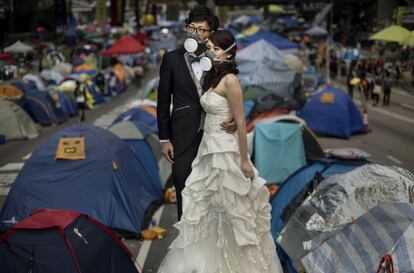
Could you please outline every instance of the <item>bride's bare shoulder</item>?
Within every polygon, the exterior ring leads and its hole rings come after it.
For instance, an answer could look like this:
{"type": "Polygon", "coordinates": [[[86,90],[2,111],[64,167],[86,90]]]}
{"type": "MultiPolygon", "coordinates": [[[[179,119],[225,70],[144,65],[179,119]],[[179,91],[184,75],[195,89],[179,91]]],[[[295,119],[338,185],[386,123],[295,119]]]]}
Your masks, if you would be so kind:
{"type": "Polygon", "coordinates": [[[226,86],[239,85],[239,80],[237,76],[237,75],[230,73],[232,74],[228,74],[224,76],[223,80],[226,86]]]}

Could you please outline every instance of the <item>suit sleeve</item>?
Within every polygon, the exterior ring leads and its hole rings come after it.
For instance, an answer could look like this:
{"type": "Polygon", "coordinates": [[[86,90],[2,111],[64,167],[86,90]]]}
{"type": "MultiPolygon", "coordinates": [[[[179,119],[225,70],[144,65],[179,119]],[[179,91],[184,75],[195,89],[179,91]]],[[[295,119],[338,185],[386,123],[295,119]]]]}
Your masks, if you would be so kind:
{"type": "Polygon", "coordinates": [[[172,73],[171,66],[168,61],[167,55],[164,55],[160,68],[160,78],[158,90],[157,101],[157,116],[159,139],[162,140],[171,140],[171,127],[170,108],[172,88],[172,73]]]}

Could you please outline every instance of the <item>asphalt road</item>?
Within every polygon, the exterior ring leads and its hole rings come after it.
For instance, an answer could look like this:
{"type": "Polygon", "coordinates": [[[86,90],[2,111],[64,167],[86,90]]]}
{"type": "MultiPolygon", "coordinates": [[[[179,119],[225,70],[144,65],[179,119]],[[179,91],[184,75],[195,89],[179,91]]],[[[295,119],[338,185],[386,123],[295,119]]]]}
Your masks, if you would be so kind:
{"type": "MultiPolygon", "coordinates": [[[[356,147],[373,154],[372,161],[383,164],[400,166],[414,172],[414,96],[405,90],[395,88],[391,95],[391,106],[385,107],[380,104],[373,108],[371,101],[369,108],[369,126],[372,131],[368,134],[352,136],[349,140],[324,137],[318,137],[323,148],[356,147]]],[[[125,239],[124,241],[136,258],[137,263],[143,268],[143,272],[156,272],[161,261],[167,251],[168,247],[177,234],[176,230],[172,227],[176,220],[176,209],[174,204],[166,204],[155,213],[154,218],[158,225],[167,229],[167,236],[161,239],[153,241],[142,241],[134,239],[125,239]]],[[[76,118],[55,127],[43,127],[39,138],[28,141],[15,141],[0,146],[0,207],[2,206],[8,190],[4,185],[9,180],[11,184],[24,161],[23,157],[31,153],[42,141],[60,129],[78,123],[76,118]],[[20,162],[17,166],[11,165],[10,170],[1,170],[3,164],[20,162]]],[[[140,88],[130,87],[128,91],[95,109],[87,112],[86,123],[104,126],[110,124],[115,117],[120,113],[127,104],[138,97],[140,88]]],[[[143,81],[143,87],[147,81],[157,74],[156,69],[147,75],[143,81]]],[[[356,103],[360,103],[358,94],[354,99],[356,103]]],[[[344,88],[340,83],[336,83],[340,87],[344,88]]]]}

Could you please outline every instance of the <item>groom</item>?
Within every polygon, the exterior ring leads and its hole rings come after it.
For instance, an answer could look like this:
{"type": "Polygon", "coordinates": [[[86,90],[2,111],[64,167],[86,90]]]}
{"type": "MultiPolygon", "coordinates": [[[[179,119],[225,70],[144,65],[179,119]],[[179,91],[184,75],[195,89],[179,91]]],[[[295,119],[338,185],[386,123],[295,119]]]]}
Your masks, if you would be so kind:
{"type": "MultiPolygon", "coordinates": [[[[172,165],[172,176],[177,198],[178,219],[181,220],[182,210],[182,197],[181,193],[185,186],[185,182],[191,171],[191,164],[196,156],[203,132],[204,113],[199,101],[200,97],[203,93],[202,86],[204,74],[199,61],[200,56],[205,50],[205,45],[211,33],[217,30],[219,23],[218,17],[207,7],[197,6],[190,11],[189,16],[185,21],[187,38],[185,47],[181,47],[164,55],[160,69],[160,78],[158,91],[157,114],[158,127],[162,153],[172,165]],[[171,99],[174,107],[170,112],[171,99]],[[192,39],[192,43],[187,42],[192,39]]],[[[233,133],[235,129],[235,121],[229,121],[222,124],[223,130],[233,133]]]]}

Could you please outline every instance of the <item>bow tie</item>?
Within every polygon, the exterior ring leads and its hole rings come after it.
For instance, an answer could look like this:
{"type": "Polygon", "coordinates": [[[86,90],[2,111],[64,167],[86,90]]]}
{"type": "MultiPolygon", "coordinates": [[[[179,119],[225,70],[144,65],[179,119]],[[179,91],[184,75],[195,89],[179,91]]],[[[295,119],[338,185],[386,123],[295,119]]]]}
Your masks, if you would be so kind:
{"type": "Polygon", "coordinates": [[[191,64],[195,62],[199,62],[202,57],[202,55],[198,56],[197,56],[193,54],[190,54],[188,55],[189,61],[191,64]]]}

